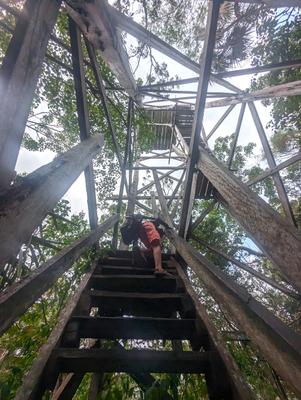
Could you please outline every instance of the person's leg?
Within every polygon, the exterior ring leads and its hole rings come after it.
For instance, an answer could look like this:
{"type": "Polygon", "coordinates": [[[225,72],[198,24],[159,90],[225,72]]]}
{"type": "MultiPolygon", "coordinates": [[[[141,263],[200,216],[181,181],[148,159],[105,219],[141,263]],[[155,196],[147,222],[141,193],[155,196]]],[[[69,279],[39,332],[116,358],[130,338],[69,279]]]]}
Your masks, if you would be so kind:
{"type": "Polygon", "coordinates": [[[160,244],[152,247],[155,264],[155,272],[161,273],[165,273],[164,272],[162,265],[162,261],[161,248],[160,244]]]}

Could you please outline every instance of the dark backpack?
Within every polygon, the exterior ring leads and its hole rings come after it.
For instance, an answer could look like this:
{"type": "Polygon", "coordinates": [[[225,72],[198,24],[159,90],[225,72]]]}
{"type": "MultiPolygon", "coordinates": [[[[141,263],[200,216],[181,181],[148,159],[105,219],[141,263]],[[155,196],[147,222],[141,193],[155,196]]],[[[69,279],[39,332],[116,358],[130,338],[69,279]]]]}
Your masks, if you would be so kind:
{"type": "Polygon", "coordinates": [[[120,228],[121,236],[122,236],[122,240],[126,245],[130,245],[131,243],[136,242],[139,238],[139,229],[143,218],[144,217],[138,214],[134,214],[130,216],[129,216],[124,223],[120,228]]]}
{"type": "Polygon", "coordinates": [[[162,225],[165,228],[169,226],[166,224],[159,218],[146,217],[140,214],[135,214],[128,216],[124,224],[120,227],[121,237],[122,235],[122,240],[127,246],[135,242],[139,239],[139,230],[143,219],[146,219],[154,223],[154,224],[161,238],[164,234],[164,229],[162,229],[162,225]]]}

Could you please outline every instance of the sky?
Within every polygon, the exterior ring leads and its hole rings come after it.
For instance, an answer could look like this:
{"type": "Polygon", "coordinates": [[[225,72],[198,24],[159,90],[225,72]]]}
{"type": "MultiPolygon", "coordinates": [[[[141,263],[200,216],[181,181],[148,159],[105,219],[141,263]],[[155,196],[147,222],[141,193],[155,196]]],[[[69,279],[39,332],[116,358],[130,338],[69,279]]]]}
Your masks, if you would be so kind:
{"type": "MultiPolygon", "coordinates": [[[[22,148],[19,155],[16,168],[18,173],[29,173],[52,160],[56,154],[48,150],[41,152],[31,152],[22,148]]],[[[84,177],[82,173],[65,195],[64,198],[70,201],[71,209],[72,213],[78,213],[82,211],[87,215],[87,204],[84,177]]],[[[261,159],[261,145],[253,122],[248,108],[246,108],[245,116],[243,120],[238,143],[244,145],[251,141],[257,144],[255,162],[261,159]]],[[[157,51],[153,49],[153,55],[161,62],[166,62],[169,71],[172,71],[171,76],[177,75],[182,79],[196,76],[196,74],[157,51]]],[[[218,137],[228,135],[234,133],[240,106],[238,104],[232,112],[218,129],[209,142],[210,147],[214,144],[214,140],[218,137]]],[[[226,108],[217,108],[207,109],[205,113],[204,122],[205,131],[208,133],[225,110],[226,108]]],[[[242,89],[248,88],[250,83],[251,75],[230,78],[227,80],[242,89]]],[[[256,106],[261,117],[264,127],[270,119],[269,110],[262,105],[258,100],[256,106]]],[[[144,79],[149,70],[148,60],[142,60],[134,78],[143,77],[144,79]]],[[[209,91],[228,91],[215,84],[210,84],[209,91]]],[[[197,83],[181,86],[181,89],[190,90],[197,90],[197,83]]],[[[127,45],[136,43],[135,39],[127,35],[127,45]]],[[[132,69],[136,66],[134,59],[131,59],[132,69]]],[[[240,65],[241,68],[248,66],[246,62],[245,65],[240,65]]],[[[151,100],[148,97],[144,100],[151,100]]],[[[151,165],[150,161],[147,165],[151,165]]],[[[162,105],[165,103],[158,103],[162,105]]]]}

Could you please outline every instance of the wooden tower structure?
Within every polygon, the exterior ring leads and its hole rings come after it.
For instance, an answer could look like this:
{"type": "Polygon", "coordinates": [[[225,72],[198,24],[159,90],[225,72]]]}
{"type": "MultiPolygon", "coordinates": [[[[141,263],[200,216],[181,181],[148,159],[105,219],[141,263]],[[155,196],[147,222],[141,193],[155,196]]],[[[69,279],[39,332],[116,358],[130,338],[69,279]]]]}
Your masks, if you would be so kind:
{"type": "MultiPolygon", "coordinates": [[[[95,260],[61,314],[58,322],[27,374],[16,396],[18,400],[41,399],[46,389],[52,391],[52,399],[71,399],[86,373],[93,373],[90,399],[96,399],[99,380],[104,372],[124,372],[130,374],[140,387],[145,389],[156,383],[151,373],[199,373],[205,378],[210,399],[252,399],[253,395],[228,349],[194,290],[187,272],[188,267],[197,275],[208,292],[237,322],[252,343],[297,396],[301,396],[301,337],[206,258],[188,242],[195,229],[218,202],[234,217],[261,250],[277,267],[284,283],[280,284],[216,249],[212,249],[260,280],[300,301],[301,281],[301,238],[280,173],[282,169],[301,160],[300,153],[277,166],[254,101],[271,97],[301,95],[301,81],[267,88],[249,93],[230,83],[228,77],[267,71],[301,67],[301,60],[287,60],[279,63],[215,74],[211,69],[221,0],[209,0],[205,40],[200,64],[195,62],[102,0],[65,0],[63,4],[69,16],[71,67],[56,59],[51,59],[73,74],[75,84],[80,143],[24,178],[21,183],[14,182],[14,171],[33,97],[49,41],[63,45],[53,32],[62,0],[25,0],[23,11],[19,12],[1,1],[0,6],[15,16],[17,22],[0,70],[0,269],[17,257],[20,247],[29,240],[34,230],[55,206],[79,175],[84,171],[91,231],[61,251],[24,279],[7,288],[0,296],[0,329],[1,335],[70,268],[86,249],[98,246],[99,239],[113,227],[113,250],[108,256],[95,260]],[[86,90],[85,63],[80,37],[84,37],[89,61],[96,83],[95,92],[104,111],[121,171],[120,192],[112,200],[117,202],[116,213],[100,225],[98,219],[92,161],[101,150],[103,137],[90,135],[86,90]],[[133,260],[131,252],[118,243],[118,226],[123,202],[129,215],[139,208],[148,214],[159,215],[167,223],[166,235],[173,249],[173,253],[164,255],[164,265],[174,275],[160,280],[154,277],[150,266],[141,267],[133,260]],[[122,30],[126,32],[194,72],[198,77],[137,87],[121,37],[122,30]],[[268,170],[250,182],[242,182],[230,170],[246,107],[250,110],[269,166],[268,170]],[[104,61],[118,79],[120,87],[128,94],[127,137],[124,155],[120,150],[108,103],[105,87],[95,53],[100,52],[104,61]],[[132,128],[132,120],[136,104],[144,108],[152,124],[155,139],[152,152],[135,163],[131,162],[134,143],[132,128]],[[209,149],[208,140],[238,104],[240,109],[228,164],[220,163],[209,149]],[[253,184],[271,176],[284,211],[283,217],[252,190],[253,184]],[[199,82],[194,105],[187,104],[184,98],[169,98],[175,106],[161,107],[157,104],[174,90],[165,88],[199,82]],[[123,349],[118,339],[170,340],[172,344],[170,351],[123,349]],[[208,134],[204,133],[203,122],[205,109],[226,106],[226,111],[208,134]],[[213,204],[194,220],[193,209],[196,199],[209,199],[213,204]],[[149,184],[139,188],[139,172],[152,171],[153,179],[149,184]],[[171,196],[164,196],[162,182],[167,176],[174,182],[171,196]],[[222,87],[224,92],[209,92],[209,80],[222,87]],[[183,351],[182,340],[188,341],[191,351],[183,351]],[[181,218],[176,225],[174,217],[179,209],[181,218]],[[86,338],[93,339],[88,346],[82,344],[86,338]],[[110,340],[111,347],[104,346],[105,340],[110,340]],[[150,97],[157,99],[150,102],[145,100],[150,97]]],[[[272,7],[300,6],[300,0],[240,0],[272,7]]],[[[9,31],[10,27],[0,26],[9,31]]]]}

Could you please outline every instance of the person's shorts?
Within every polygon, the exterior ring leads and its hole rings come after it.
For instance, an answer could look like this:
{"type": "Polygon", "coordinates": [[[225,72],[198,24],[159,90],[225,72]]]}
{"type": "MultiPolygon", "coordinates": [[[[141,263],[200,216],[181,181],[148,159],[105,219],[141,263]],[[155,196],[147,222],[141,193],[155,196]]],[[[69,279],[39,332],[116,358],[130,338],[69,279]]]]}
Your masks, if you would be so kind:
{"type": "Polygon", "coordinates": [[[152,222],[148,221],[144,221],[146,222],[143,222],[139,231],[139,237],[146,248],[150,249],[161,244],[161,240],[160,235],[155,226],[152,222]]]}

